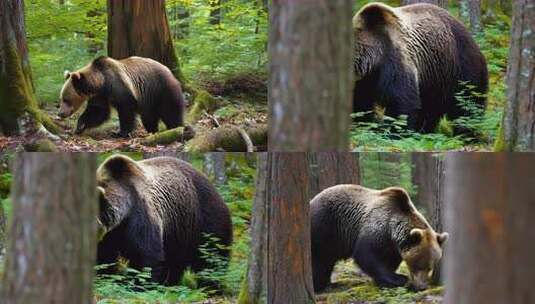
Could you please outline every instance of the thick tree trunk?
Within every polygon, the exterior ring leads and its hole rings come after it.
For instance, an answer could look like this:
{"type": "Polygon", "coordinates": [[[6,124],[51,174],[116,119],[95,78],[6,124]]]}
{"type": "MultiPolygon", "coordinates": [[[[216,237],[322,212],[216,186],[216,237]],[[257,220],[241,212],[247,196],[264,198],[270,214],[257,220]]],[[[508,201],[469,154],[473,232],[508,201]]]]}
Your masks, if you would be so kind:
{"type": "Polygon", "coordinates": [[[42,128],[41,122],[52,131],[57,131],[57,128],[50,119],[41,113],[38,108],[35,98],[25,32],[24,11],[24,4],[22,0],[15,0],[11,1],[0,1],[0,134],[9,135],[17,134],[20,132],[19,123],[20,118],[26,113],[29,113],[33,121],[28,131],[32,132],[42,128]]]}
{"type": "Polygon", "coordinates": [[[270,31],[269,46],[270,68],[270,120],[269,147],[270,151],[319,151],[348,150],[348,144],[353,72],[352,67],[353,47],[353,36],[351,23],[352,15],[352,0],[311,0],[307,1],[273,0],[270,9],[270,31]]]}
{"type": "Polygon", "coordinates": [[[451,153],[446,155],[445,165],[447,173],[445,179],[445,227],[451,235],[448,242],[448,253],[445,263],[446,294],[444,304],[470,304],[475,303],[498,304],[507,303],[514,304],[535,303],[535,290],[532,285],[535,280],[535,229],[533,229],[533,216],[535,212],[535,174],[535,158],[534,154],[458,153],[451,153]]]}
{"type": "Polygon", "coordinates": [[[531,0],[519,0],[514,2],[512,34],[507,76],[506,80],[508,88],[507,92],[508,100],[503,122],[503,144],[497,144],[497,150],[518,151],[535,151],[535,80],[535,37],[535,6],[531,0]]]}
{"type": "Polygon", "coordinates": [[[340,184],[360,184],[359,163],[359,154],[347,152],[320,152],[316,153],[307,153],[310,169],[310,178],[311,182],[309,200],[313,198],[316,194],[329,187],[340,184]]]}
{"type": "Polygon", "coordinates": [[[27,153],[18,155],[14,165],[14,178],[12,192],[13,211],[6,260],[5,274],[2,284],[3,289],[2,298],[8,303],[92,303],[93,267],[96,255],[96,219],[98,207],[95,172],[96,163],[94,154],[62,154],[27,153]]]}
{"type": "Polygon", "coordinates": [[[268,274],[268,303],[272,304],[285,303],[315,303],[312,281],[310,235],[310,228],[308,194],[309,181],[308,176],[308,166],[306,154],[302,153],[268,153],[268,162],[267,190],[268,196],[268,274]]]}
{"type": "Polygon", "coordinates": [[[481,0],[469,0],[469,9],[470,23],[470,27],[473,34],[481,32],[482,28],[481,21],[481,0]]]}
{"type": "Polygon", "coordinates": [[[134,56],[148,57],[160,62],[170,68],[181,83],[185,83],[185,80],[181,72],[177,56],[174,47],[170,31],[166,13],[164,0],[108,0],[108,52],[109,56],[118,59],[134,56]]]}
{"type": "Polygon", "coordinates": [[[447,9],[448,5],[448,0],[402,0],[401,3],[403,5],[407,5],[417,3],[428,3],[436,5],[441,7],[447,9]]]}
{"type": "MultiPolygon", "coordinates": [[[[443,215],[443,191],[444,175],[443,156],[439,154],[429,153],[411,153],[413,166],[412,175],[412,182],[417,188],[416,205],[426,207],[426,218],[437,233],[443,231],[442,219],[443,215]]],[[[441,264],[439,261],[434,267],[432,279],[432,284],[439,284],[441,280],[441,264]]]]}
{"type": "Polygon", "coordinates": [[[267,183],[266,176],[271,176],[270,169],[267,164],[267,153],[258,153],[257,170],[255,196],[252,214],[252,219],[250,231],[251,239],[247,274],[243,282],[238,301],[238,304],[256,304],[265,303],[265,297],[267,293],[267,251],[268,247],[267,238],[268,234],[267,219],[268,202],[269,192],[266,191],[267,183]]]}

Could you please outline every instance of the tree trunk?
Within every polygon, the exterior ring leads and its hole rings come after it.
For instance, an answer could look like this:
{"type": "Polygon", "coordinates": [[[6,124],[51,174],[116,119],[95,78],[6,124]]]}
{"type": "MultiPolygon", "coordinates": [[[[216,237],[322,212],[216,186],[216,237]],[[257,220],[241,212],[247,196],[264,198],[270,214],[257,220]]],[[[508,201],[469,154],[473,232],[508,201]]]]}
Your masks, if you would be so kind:
{"type": "Polygon", "coordinates": [[[268,162],[267,190],[268,196],[268,276],[268,303],[315,303],[312,280],[310,235],[310,228],[308,194],[308,167],[307,158],[304,153],[268,153],[268,162]]]}
{"type": "Polygon", "coordinates": [[[477,303],[496,304],[507,303],[514,304],[535,303],[535,290],[532,285],[535,280],[535,229],[533,229],[533,216],[535,212],[535,191],[534,185],[535,159],[534,154],[458,153],[451,153],[446,155],[445,165],[447,174],[445,180],[445,226],[451,235],[448,245],[448,254],[445,264],[446,293],[444,304],[468,304],[477,303]]]}
{"type": "Polygon", "coordinates": [[[212,152],[210,153],[204,153],[204,164],[203,162],[204,169],[204,173],[213,180],[215,184],[221,185],[226,183],[225,152],[212,152]]]}
{"type": "Polygon", "coordinates": [[[402,5],[406,5],[418,3],[428,3],[436,5],[441,7],[447,9],[448,5],[448,0],[402,0],[401,3],[402,5]]]}
{"type": "Polygon", "coordinates": [[[219,25],[221,22],[221,0],[210,0],[210,5],[211,7],[209,17],[209,23],[212,25],[219,25]]]}
{"type": "MultiPolygon", "coordinates": [[[[441,154],[425,153],[412,153],[412,161],[413,165],[412,176],[412,182],[417,188],[416,204],[422,206],[426,206],[426,217],[432,227],[438,232],[443,232],[442,218],[443,216],[443,191],[444,173],[443,160],[441,154]]],[[[434,270],[432,278],[432,283],[436,285],[441,283],[441,263],[434,265],[434,270]]]]}
{"type": "Polygon", "coordinates": [[[250,250],[247,274],[242,285],[242,289],[239,296],[238,304],[255,304],[264,303],[267,290],[267,272],[267,237],[268,233],[267,222],[267,216],[269,192],[266,191],[267,181],[266,176],[271,176],[267,162],[267,153],[258,153],[256,186],[254,203],[252,213],[250,250]]]}
{"type": "Polygon", "coordinates": [[[482,28],[481,21],[481,0],[469,0],[469,7],[470,25],[472,33],[477,33],[481,32],[482,28]]]}
{"type": "Polygon", "coordinates": [[[508,89],[507,93],[508,101],[504,116],[503,125],[503,144],[497,144],[497,150],[518,151],[535,151],[535,134],[534,130],[535,122],[535,56],[535,21],[535,7],[531,0],[519,0],[514,2],[512,33],[507,76],[506,79],[508,89]]]}
{"type": "Polygon", "coordinates": [[[131,56],[138,56],[151,58],[162,63],[170,69],[180,82],[184,84],[185,80],[181,72],[177,56],[174,47],[170,31],[166,13],[164,0],[108,0],[108,55],[116,59],[122,59],[131,56]]]}
{"type": "Polygon", "coordinates": [[[469,23],[470,21],[470,6],[469,1],[471,0],[459,0],[459,16],[464,23],[469,23]]]}
{"type": "Polygon", "coordinates": [[[57,128],[52,121],[39,110],[35,99],[29,58],[25,32],[25,26],[23,8],[23,0],[14,0],[10,1],[0,1],[0,134],[8,135],[15,135],[20,133],[19,119],[26,113],[29,113],[32,119],[31,125],[28,131],[32,132],[42,128],[41,122],[51,130],[56,132],[57,128]]]}
{"type": "Polygon", "coordinates": [[[352,15],[352,0],[311,0],[307,1],[273,0],[270,9],[270,36],[269,40],[270,82],[269,98],[270,102],[270,120],[269,147],[270,151],[319,151],[348,150],[349,129],[353,80],[352,58],[353,54],[353,35],[351,23],[352,15]]]}
{"type": "Polygon", "coordinates": [[[96,163],[94,154],[61,154],[27,153],[18,154],[14,166],[14,178],[12,192],[13,211],[7,253],[2,299],[9,303],[92,303],[93,270],[96,254],[96,219],[98,206],[95,175],[96,163]]]}
{"type": "Polygon", "coordinates": [[[309,200],[311,200],[316,194],[329,187],[340,184],[360,184],[359,165],[358,155],[360,154],[347,152],[320,152],[316,153],[307,153],[308,157],[310,170],[310,178],[311,182],[309,200]]]}

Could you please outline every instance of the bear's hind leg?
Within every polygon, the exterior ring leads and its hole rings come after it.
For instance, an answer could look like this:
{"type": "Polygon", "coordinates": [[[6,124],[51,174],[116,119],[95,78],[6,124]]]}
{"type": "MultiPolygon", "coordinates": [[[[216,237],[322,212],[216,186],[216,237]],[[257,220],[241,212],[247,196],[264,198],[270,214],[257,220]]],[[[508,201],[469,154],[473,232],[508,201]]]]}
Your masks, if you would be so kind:
{"type": "Polygon", "coordinates": [[[355,263],[366,273],[371,276],[379,287],[401,287],[407,285],[408,279],[406,276],[395,273],[397,267],[393,267],[392,262],[383,260],[379,257],[383,254],[379,254],[378,250],[374,250],[373,241],[363,239],[358,241],[356,247],[353,257],[355,263]]]}

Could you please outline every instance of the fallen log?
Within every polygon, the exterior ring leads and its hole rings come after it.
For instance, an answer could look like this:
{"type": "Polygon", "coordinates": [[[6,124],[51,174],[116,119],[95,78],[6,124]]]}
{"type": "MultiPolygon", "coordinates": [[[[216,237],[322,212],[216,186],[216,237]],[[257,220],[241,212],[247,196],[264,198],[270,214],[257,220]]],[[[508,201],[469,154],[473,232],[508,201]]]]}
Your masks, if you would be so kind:
{"type": "Polygon", "coordinates": [[[172,129],[152,134],[144,138],[141,142],[143,145],[147,146],[168,145],[174,142],[179,141],[186,141],[192,139],[195,135],[194,129],[190,126],[185,126],[183,127],[179,127],[172,129]]]}
{"type": "Polygon", "coordinates": [[[256,151],[267,151],[267,125],[259,125],[246,128],[242,128],[235,126],[224,126],[213,130],[191,140],[186,144],[185,151],[188,152],[200,152],[200,153],[216,151],[235,152],[254,152],[256,146],[256,151]]]}

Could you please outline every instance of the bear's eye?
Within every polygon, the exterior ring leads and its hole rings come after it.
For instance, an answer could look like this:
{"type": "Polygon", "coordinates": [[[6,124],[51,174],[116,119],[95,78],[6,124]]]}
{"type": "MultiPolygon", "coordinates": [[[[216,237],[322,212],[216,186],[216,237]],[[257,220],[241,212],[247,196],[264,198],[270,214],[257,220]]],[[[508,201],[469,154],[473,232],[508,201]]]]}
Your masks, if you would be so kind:
{"type": "Polygon", "coordinates": [[[62,102],[68,106],[71,106],[72,102],[69,100],[64,98],[62,102]]]}

